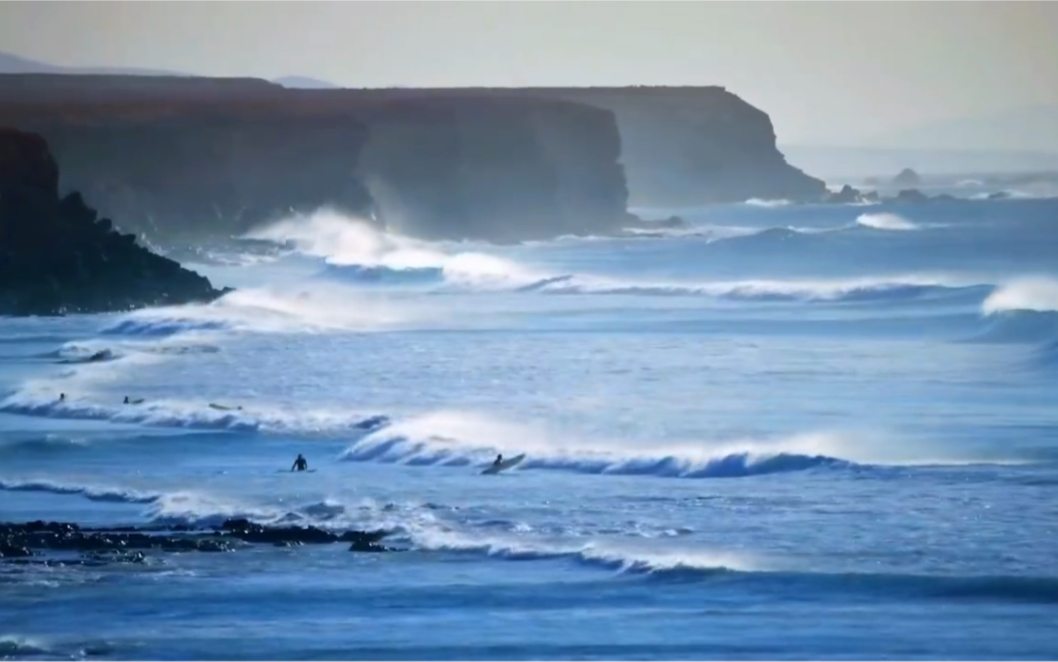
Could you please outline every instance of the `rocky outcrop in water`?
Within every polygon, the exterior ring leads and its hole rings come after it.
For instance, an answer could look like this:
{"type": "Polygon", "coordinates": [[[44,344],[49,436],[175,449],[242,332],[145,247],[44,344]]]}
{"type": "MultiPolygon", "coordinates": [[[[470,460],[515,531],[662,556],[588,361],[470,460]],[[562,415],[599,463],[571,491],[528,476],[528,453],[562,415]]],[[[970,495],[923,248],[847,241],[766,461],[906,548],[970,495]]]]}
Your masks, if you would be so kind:
{"type": "Polygon", "coordinates": [[[876,191],[863,192],[856,188],[846,184],[839,191],[830,193],[823,201],[829,204],[870,204],[883,203],[920,204],[954,201],[958,199],[948,194],[942,194],[934,196],[930,196],[917,189],[910,189],[900,190],[895,196],[880,196],[876,191]]]}
{"type": "Polygon", "coordinates": [[[146,306],[210,301],[224,293],[214,289],[206,278],[182,268],[179,264],[137,245],[135,235],[118,233],[109,219],[101,218],[87,206],[78,192],[59,197],[59,169],[41,136],[0,127],[0,315],[42,315],[123,310],[146,306]]]}
{"type": "Polygon", "coordinates": [[[839,191],[831,193],[827,196],[824,201],[831,204],[857,204],[863,202],[863,193],[850,185],[846,184],[839,191]]]}
{"type": "Polygon", "coordinates": [[[913,170],[909,168],[905,168],[893,178],[892,183],[893,186],[904,188],[913,188],[921,185],[921,177],[913,170]]]}
{"type": "Polygon", "coordinates": [[[94,565],[119,562],[144,562],[149,555],[179,552],[228,552],[237,550],[246,545],[261,544],[286,547],[313,544],[350,543],[350,551],[365,552],[393,551],[379,542],[390,533],[385,531],[370,532],[351,530],[337,533],[313,527],[281,526],[265,526],[242,519],[228,519],[217,528],[198,528],[189,526],[84,528],[72,523],[35,521],[26,523],[0,523],[0,559],[18,562],[38,562],[50,565],[94,565]]]}

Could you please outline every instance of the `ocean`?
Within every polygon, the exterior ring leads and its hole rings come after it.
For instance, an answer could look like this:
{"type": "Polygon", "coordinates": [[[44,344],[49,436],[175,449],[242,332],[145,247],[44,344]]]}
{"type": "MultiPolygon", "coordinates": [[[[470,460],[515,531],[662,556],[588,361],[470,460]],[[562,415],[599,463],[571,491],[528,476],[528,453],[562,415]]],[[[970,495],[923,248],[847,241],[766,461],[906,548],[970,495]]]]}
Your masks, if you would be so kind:
{"type": "Polygon", "coordinates": [[[236,247],[203,250],[203,263],[186,265],[237,291],[212,304],[104,315],[0,320],[0,521],[58,520],[88,526],[213,526],[230,517],[334,529],[388,529],[393,553],[356,553],[344,545],[254,546],[227,553],[149,553],[145,562],[76,566],[0,563],[0,659],[1043,659],[1058,652],[1058,199],[1020,199],[907,206],[802,206],[763,201],[705,208],[635,210],[646,217],[684,216],[692,227],[501,246],[467,242],[429,243],[383,234],[328,210],[264,228],[236,247]],[[480,475],[499,453],[527,458],[499,476],[480,475]],[[300,452],[313,472],[289,471],[300,452]]]}

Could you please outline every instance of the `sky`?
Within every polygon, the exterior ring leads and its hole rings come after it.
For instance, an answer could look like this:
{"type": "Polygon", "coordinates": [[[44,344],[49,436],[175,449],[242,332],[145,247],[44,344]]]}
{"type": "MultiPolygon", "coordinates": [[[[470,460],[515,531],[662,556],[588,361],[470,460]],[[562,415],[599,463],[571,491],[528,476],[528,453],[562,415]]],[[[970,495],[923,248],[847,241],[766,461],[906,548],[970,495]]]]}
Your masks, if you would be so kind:
{"type": "Polygon", "coordinates": [[[722,85],[770,114],[781,144],[859,145],[929,122],[1058,105],[1058,3],[1015,2],[309,2],[293,2],[0,2],[0,50],[61,65],[148,67],[208,75],[309,76],[352,87],[427,86],[626,85],[633,84],[722,85]]]}

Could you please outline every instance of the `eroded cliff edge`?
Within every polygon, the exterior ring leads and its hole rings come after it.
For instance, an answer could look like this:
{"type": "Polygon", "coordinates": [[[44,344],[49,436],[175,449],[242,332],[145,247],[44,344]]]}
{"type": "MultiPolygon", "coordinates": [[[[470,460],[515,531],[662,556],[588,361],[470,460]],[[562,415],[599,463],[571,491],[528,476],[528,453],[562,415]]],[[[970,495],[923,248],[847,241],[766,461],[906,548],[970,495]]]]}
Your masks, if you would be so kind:
{"type": "Polygon", "coordinates": [[[0,121],[45,135],[63,168],[63,189],[80,189],[106,214],[122,219],[123,227],[155,239],[194,240],[206,235],[238,235],[266,221],[329,206],[418,237],[508,241],[617,231],[632,220],[627,211],[627,189],[620,161],[620,141],[613,112],[556,99],[516,99],[494,94],[445,95],[420,92],[409,97],[369,94],[351,90],[291,90],[252,79],[219,79],[35,75],[0,77],[0,121]]]}
{"type": "Polygon", "coordinates": [[[616,232],[636,221],[627,212],[630,188],[633,205],[669,206],[738,201],[753,197],[816,201],[826,192],[822,183],[789,166],[775,147],[775,136],[767,115],[720,88],[680,88],[292,90],[254,79],[36,75],[0,75],[0,123],[38,132],[48,140],[63,169],[63,190],[81,190],[106,214],[121,219],[122,227],[156,240],[199,240],[202,236],[237,235],[266,221],[328,205],[417,237],[506,241],[616,232]]]}
{"type": "MultiPolygon", "coordinates": [[[[721,86],[683,87],[641,86],[631,87],[539,88],[436,90],[432,93],[459,94],[489,93],[522,98],[561,99],[609,110],[615,114],[622,143],[621,161],[626,171],[631,205],[647,207],[694,206],[715,203],[742,202],[752,198],[816,203],[827,196],[826,183],[789,164],[778,148],[774,128],[768,114],[721,86]]],[[[376,93],[403,95],[411,90],[384,90],[376,93]]]]}
{"type": "Polygon", "coordinates": [[[775,130],[767,113],[720,86],[707,87],[647,87],[538,90],[533,91],[610,109],[616,115],[623,145],[622,161],[625,167],[631,193],[630,204],[637,206],[692,206],[713,203],[743,202],[751,198],[815,203],[827,194],[826,183],[787,163],[777,146],[775,130]]]}
{"type": "Polygon", "coordinates": [[[118,233],[109,219],[101,218],[75,193],[59,197],[59,169],[44,140],[38,135],[0,127],[0,315],[48,315],[81,312],[119,311],[146,306],[210,301],[225,293],[214,289],[207,279],[138,245],[135,235],[118,233]]]}

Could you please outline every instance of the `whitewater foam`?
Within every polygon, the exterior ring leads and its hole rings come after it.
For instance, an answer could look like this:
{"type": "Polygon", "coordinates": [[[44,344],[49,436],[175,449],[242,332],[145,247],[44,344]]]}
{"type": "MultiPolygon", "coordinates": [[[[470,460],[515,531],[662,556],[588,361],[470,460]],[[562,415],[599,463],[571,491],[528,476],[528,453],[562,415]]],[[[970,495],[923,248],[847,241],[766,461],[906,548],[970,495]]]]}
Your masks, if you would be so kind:
{"type": "Polygon", "coordinates": [[[834,280],[792,280],[788,281],[766,280],[722,281],[699,283],[628,281],[612,278],[571,274],[544,279],[520,288],[521,292],[536,292],[554,294],[636,295],[645,296],[707,296],[722,299],[753,301],[868,301],[918,298],[930,294],[937,294],[981,286],[968,279],[943,276],[904,276],[834,280]]]}
{"type": "Polygon", "coordinates": [[[340,456],[341,460],[427,466],[486,466],[499,453],[506,455],[527,454],[527,458],[513,470],[554,470],[601,475],[648,476],[671,478],[734,478],[821,469],[827,470],[887,466],[945,466],[1019,463],[1001,458],[981,457],[936,449],[918,439],[914,444],[901,443],[899,438],[883,430],[817,431],[791,435],[681,440],[641,440],[593,436],[565,428],[558,430],[544,422],[529,420],[510,421],[496,416],[469,411],[444,410],[398,420],[353,442],[340,456]]]}
{"type": "Polygon", "coordinates": [[[181,525],[204,527],[218,526],[228,518],[244,518],[264,524],[299,522],[317,526],[343,528],[356,525],[378,528],[401,528],[405,525],[421,527],[433,524],[435,520],[431,513],[417,504],[388,504],[380,506],[369,499],[364,499],[352,504],[329,498],[298,503],[251,503],[241,498],[193,490],[147,491],[124,487],[74,483],[42,479],[0,479],[0,491],[31,492],[76,496],[93,501],[147,506],[141,514],[153,524],[166,526],[181,525]]]}
{"type": "Polygon", "coordinates": [[[140,310],[126,316],[102,331],[109,335],[160,337],[196,332],[317,333],[341,331],[365,332],[390,330],[429,319],[428,308],[378,296],[335,284],[316,282],[309,287],[296,285],[265,288],[252,288],[235,291],[212,303],[140,310]]]}
{"type": "Polygon", "coordinates": [[[996,288],[992,294],[988,296],[982,304],[981,310],[983,315],[992,315],[1005,312],[1018,311],[1054,312],[1058,311],[1058,280],[1048,277],[1029,277],[1010,281],[996,288]]]}
{"type": "Polygon", "coordinates": [[[786,199],[770,199],[750,198],[743,203],[749,206],[767,208],[776,208],[788,206],[791,202],[786,199]]]}
{"type": "Polygon", "coordinates": [[[896,214],[888,213],[869,213],[858,216],[856,220],[857,225],[877,230],[892,231],[912,231],[922,229],[920,226],[896,214]]]}
{"type": "Polygon", "coordinates": [[[351,444],[341,456],[342,460],[440,466],[485,466],[498,452],[507,455],[526,453],[528,458],[514,470],[558,470],[589,474],[698,478],[740,477],[824,468],[848,468],[863,464],[942,464],[949,461],[923,457],[922,449],[897,446],[884,435],[861,433],[855,435],[823,432],[780,437],[643,443],[624,439],[597,439],[567,431],[558,432],[541,423],[529,421],[511,422],[474,412],[442,411],[398,421],[351,444]]]}
{"type": "Polygon", "coordinates": [[[35,382],[0,401],[0,412],[61,419],[94,420],[159,427],[249,432],[290,433],[309,435],[359,435],[378,430],[389,424],[389,418],[384,415],[351,413],[347,410],[327,409],[308,410],[296,407],[257,402],[240,410],[220,410],[210,407],[208,403],[167,399],[152,400],[136,405],[126,405],[118,401],[111,404],[87,397],[69,397],[60,401],[55,395],[58,387],[35,382]]]}
{"type": "Polygon", "coordinates": [[[658,574],[680,572],[699,574],[733,571],[752,571],[761,569],[760,562],[745,553],[734,554],[700,549],[682,549],[656,545],[638,545],[630,541],[575,540],[543,539],[526,536],[507,536],[481,535],[432,527],[410,531],[410,537],[414,544],[422,550],[481,553],[492,557],[519,560],[570,558],[585,564],[630,574],[658,574]]]}
{"type": "Polygon", "coordinates": [[[0,479],[0,490],[7,491],[42,492],[65,495],[79,495],[87,499],[95,501],[140,504],[146,504],[153,503],[163,495],[159,493],[151,493],[128,489],[102,486],[71,484],[48,480],[18,479],[0,479]]]}
{"type": "Polygon", "coordinates": [[[324,258],[327,264],[335,267],[383,268],[395,271],[439,270],[449,282],[480,287],[502,288],[514,282],[527,282],[539,276],[512,261],[482,252],[451,251],[449,245],[423,241],[378,230],[367,222],[332,210],[323,209],[308,215],[286,219],[251,232],[247,237],[292,244],[300,251],[308,255],[324,258]]]}

